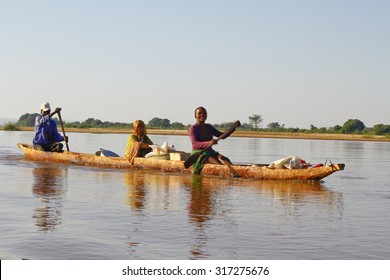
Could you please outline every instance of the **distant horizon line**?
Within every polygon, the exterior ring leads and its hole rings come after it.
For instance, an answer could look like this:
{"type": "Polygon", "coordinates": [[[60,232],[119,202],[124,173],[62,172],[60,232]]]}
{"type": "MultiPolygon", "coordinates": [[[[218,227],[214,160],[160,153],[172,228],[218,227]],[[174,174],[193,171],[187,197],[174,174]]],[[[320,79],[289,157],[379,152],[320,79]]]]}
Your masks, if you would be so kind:
{"type": "MultiPolygon", "coordinates": [[[[7,123],[8,122],[16,122],[18,121],[20,117],[18,118],[0,117],[0,125],[3,125],[7,123]]],[[[371,126],[365,125],[367,129],[368,128],[372,128],[376,125],[382,124],[385,125],[390,125],[385,123],[381,122],[383,123],[378,123],[371,126]]],[[[65,118],[64,122],[82,122],[84,121],[76,120],[66,120],[65,118]]],[[[294,128],[305,129],[309,129],[307,128],[295,126],[285,127],[287,128],[294,128]]],[[[337,125],[343,126],[343,124],[337,124],[332,126],[328,126],[325,128],[331,128],[337,125]]],[[[106,121],[109,122],[118,122],[122,123],[119,121],[106,121]]],[[[316,125],[312,124],[316,127],[320,128],[321,127],[316,125]]],[[[185,125],[191,125],[191,123],[187,124],[182,123],[185,125]]],[[[100,119],[92,117],[92,118],[100,120],[100,119]]],[[[217,124],[213,122],[209,122],[211,123],[214,124],[217,124]]],[[[363,122],[363,123],[365,122],[359,119],[357,119],[363,122]]],[[[347,121],[346,119],[345,123],[347,121]]]]}

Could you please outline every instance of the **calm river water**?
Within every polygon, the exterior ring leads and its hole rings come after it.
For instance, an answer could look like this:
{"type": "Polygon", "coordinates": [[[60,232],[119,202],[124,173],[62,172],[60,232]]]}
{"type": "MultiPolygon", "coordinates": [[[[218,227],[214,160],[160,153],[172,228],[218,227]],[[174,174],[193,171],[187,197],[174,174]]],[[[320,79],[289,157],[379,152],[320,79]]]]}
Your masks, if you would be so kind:
{"type": "MultiPolygon", "coordinates": [[[[257,181],[238,179],[225,179],[186,175],[172,175],[142,171],[113,170],[32,162],[25,160],[16,143],[31,143],[34,132],[14,132],[0,131],[0,259],[167,259],[303,259],[390,259],[390,143],[374,142],[231,138],[224,140],[215,148],[235,162],[267,163],[291,155],[298,156],[311,163],[324,163],[326,159],[347,164],[345,170],[335,173],[318,183],[257,181]]],[[[97,134],[69,133],[70,150],[93,153],[102,147],[123,154],[128,136],[123,134],[97,134]]],[[[149,135],[154,142],[161,145],[165,141],[181,150],[190,151],[189,139],[185,136],[165,136],[149,135]]]]}

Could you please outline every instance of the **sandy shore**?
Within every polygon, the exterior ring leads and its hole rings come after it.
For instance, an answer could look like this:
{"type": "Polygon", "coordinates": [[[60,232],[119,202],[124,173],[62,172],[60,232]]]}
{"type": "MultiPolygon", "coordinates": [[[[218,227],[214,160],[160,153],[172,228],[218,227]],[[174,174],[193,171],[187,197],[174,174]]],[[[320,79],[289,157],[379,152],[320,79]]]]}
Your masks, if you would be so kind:
{"type": "MultiPolygon", "coordinates": [[[[381,136],[375,135],[363,135],[341,134],[330,134],[308,133],[277,132],[244,131],[239,130],[235,132],[229,137],[265,138],[300,139],[330,140],[360,141],[369,141],[390,142],[390,137],[381,136]]],[[[86,129],[69,128],[65,128],[65,132],[86,133],[98,133],[129,134],[132,132],[128,129],[98,129],[94,128],[86,129]]],[[[177,135],[188,136],[188,131],[184,130],[172,130],[152,129],[148,129],[148,134],[153,135],[177,135]]],[[[23,127],[19,130],[26,131],[32,131],[35,129],[31,127],[23,127]]]]}

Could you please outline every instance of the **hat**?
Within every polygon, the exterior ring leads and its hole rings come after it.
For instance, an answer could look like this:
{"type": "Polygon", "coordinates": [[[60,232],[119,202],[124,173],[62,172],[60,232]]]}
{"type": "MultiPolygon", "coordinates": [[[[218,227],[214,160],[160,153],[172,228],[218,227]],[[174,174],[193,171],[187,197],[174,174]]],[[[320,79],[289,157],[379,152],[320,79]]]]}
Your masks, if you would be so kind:
{"type": "Polygon", "coordinates": [[[46,103],[42,103],[40,107],[42,111],[45,111],[43,112],[51,110],[50,105],[48,102],[44,102],[46,103]]]}

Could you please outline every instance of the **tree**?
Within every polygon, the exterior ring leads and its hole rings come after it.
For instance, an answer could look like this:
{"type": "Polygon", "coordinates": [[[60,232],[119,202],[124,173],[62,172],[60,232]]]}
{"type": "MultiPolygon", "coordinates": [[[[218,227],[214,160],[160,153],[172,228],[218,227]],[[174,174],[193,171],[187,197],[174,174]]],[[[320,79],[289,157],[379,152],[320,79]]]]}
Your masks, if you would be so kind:
{"type": "Polygon", "coordinates": [[[168,128],[170,125],[170,120],[166,119],[162,119],[157,117],[154,117],[153,119],[148,122],[148,125],[152,127],[163,128],[168,128]]]}
{"type": "Polygon", "coordinates": [[[383,135],[390,134],[390,125],[378,124],[377,124],[373,126],[372,130],[375,135],[383,135]]]}
{"type": "Polygon", "coordinates": [[[161,119],[157,117],[155,117],[149,121],[148,124],[149,126],[154,127],[159,127],[159,124],[161,119]]]}
{"type": "Polygon", "coordinates": [[[249,121],[252,126],[253,129],[258,129],[259,125],[263,120],[261,116],[262,115],[252,114],[253,115],[249,116],[249,121]]]}
{"type": "Polygon", "coordinates": [[[87,127],[96,127],[102,124],[102,121],[98,119],[90,118],[86,119],[82,124],[82,126],[87,127]]]}
{"type": "Polygon", "coordinates": [[[365,128],[365,126],[363,122],[357,119],[348,119],[344,124],[342,128],[342,133],[357,133],[362,132],[365,128]]]}
{"type": "Polygon", "coordinates": [[[249,124],[245,122],[246,123],[242,123],[240,127],[243,129],[251,129],[252,125],[249,124]]]}
{"type": "Polygon", "coordinates": [[[267,127],[268,128],[274,130],[282,129],[284,128],[284,124],[282,125],[281,125],[277,122],[272,122],[268,124],[267,127]]]}
{"type": "Polygon", "coordinates": [[[64,126],[67,127],[77,127],[77,128],[81,127],[81,123],[79,121],[75,121],[75,122],[64,123],[64,126]]]}
{"type": "Polygon", "coordinates": [[[170,120],[169,120],[165,118],[161,120],[160,127],[165,128],[169,128],[170,126],[170,120]]]}
{"type": "Polygon", "coordinates": [[[343,128],[339,125],[336,125],[331,129],[335,132],[340,132],[342,129],[343,128]]]}
{"type": "Polygon", "coordinates": [[[312,123],[310,126],[310,130],[313,131],[318,130],[317,126],[316,128],[312,123]]]}
{"type": "Polygon", "coordinates": [[[7,123],[3,126],[3,129],[6,131],[15,131],[19,130],[18,126],[14,123],[9,122],[7,123]]]}
{"type": "Polygon", "coordinates": [[[171,125],[172,128],[175,129],[184,129],[185,125],[183,123],[177,122],[173,122],[171,125]]]}
{"type": "Polygon", "coordinates": [[[29,114],[31,113],[27,113],[23,115],[18,119],[17,125],[23,127],[23,126],[28,127],[34,126],[35,124],[35,118],[40,115],[37,113],[29,114]]]}

